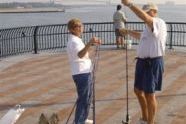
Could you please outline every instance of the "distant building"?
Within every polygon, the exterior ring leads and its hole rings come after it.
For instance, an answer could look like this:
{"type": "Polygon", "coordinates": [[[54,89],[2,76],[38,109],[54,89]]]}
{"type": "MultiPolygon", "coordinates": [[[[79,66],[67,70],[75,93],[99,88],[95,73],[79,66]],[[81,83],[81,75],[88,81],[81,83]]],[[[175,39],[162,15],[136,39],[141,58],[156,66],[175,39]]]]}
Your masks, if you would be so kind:
{"type": "Polygon", "coordinates": [[[25,7],[21,6],[17,6],[16,9],[23,9],[25,7]]]}
{"type": "Polygon", "coordinates": [[[27,8],[31,9],[32,7],[32,5],[31,4],[27,4],[26,3],[25,8],[27,8]]]}

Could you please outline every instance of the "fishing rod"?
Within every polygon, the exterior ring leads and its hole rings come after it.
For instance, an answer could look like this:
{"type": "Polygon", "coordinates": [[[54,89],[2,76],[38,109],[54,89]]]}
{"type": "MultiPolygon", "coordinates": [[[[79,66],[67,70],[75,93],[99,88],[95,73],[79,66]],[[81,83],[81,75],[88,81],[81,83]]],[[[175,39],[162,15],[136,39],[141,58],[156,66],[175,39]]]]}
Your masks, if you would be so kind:
{"type": "Polygon", "coordinates": [[[123,121],[122,119],[122,124],[129,124],[130,122],[129,109],[129,92],[128,94],[129,90],[128,86],[129,88],[128,81],[128,46],[126,42],[126,103],[127,107],[126,112],[126,121],[123,121]]]}
{"type": "Polygon", "coordinates": [[[96,118],[95,113],[96,115],[95,103],[96,99],[95,98],[95,85],[96,77],[96,73],[98,66],[99,57],[100,55],[99,56],[100,52],[99,54],[100,47],[98,44],[96,47],[95,54],[93,62],[94,63],[92,73],[92,108],[93,112],[92,110],[93,114],[92,112],[93,116],[93,124],[96,124],[96,118]]]}
{"type": "MultiPolygon", "coordinates": [[[[127,106],[126,113],[126,119],[124,122],[122,119],[122,124],[130,124],[130,120],[129,109],[129,91],[128,78],[128,41],[126,39],[128,39],[128,37],[126,37],[125,42],[126,40],[126,106],[127,104],[126,108],[127,106]]],[[[127,10],[125,8],[124,6],[124,10],[127,10]]]]}
{"type": "MultiPolygon", "coordinates": [[[[77,99],[69,115],[67,119],[66,124],[68,124],[71,116],[72,116],[74,110],[77,104],[78,99],[77,99]]],[[[74,120],[73,123],[74,124],[74,120]]]]}

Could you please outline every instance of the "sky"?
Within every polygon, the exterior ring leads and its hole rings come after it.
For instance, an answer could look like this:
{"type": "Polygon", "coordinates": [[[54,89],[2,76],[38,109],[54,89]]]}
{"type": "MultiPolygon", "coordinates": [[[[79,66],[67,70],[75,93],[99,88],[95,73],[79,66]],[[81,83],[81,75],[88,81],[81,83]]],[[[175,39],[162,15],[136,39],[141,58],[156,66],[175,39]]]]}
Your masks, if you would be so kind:
{"type": "MultiPolygon", "coordinates": [[[[165,3],[167,1],[173,1],[177,4],[186,4],[186,0],[131,0],[135,3],[143,3],[141,4],[149,2],[160,3],[165,3]]],[[[79,1],[83,1],[87,2],[92,1],[90,2],[101,1],[111,1],[113,3],[120,3],[121,0],[54,0],[60,2],[60,3],[67,2],[72,2],[70,3],[74,2],[75,3],[79,1]]],[[[9,2],[48,2],[51,0],[0,0],[0,3],[9,2]]]]}

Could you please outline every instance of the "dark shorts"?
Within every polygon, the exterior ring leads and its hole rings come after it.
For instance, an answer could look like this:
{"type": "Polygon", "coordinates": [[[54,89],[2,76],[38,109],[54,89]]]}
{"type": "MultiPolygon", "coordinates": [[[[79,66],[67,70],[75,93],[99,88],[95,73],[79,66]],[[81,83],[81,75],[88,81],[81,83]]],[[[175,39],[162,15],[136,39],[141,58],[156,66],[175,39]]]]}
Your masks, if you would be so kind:
{"type": "Polygon", "coordinates": [[[119,31],[119,29],[115,29],[115,35],[118,36],[122,36],[122,35],[119,31]]]}
{"type": "Polygon", "coordinates": [[[145,59],[137,58],[136,68],[135,75],[135,82],[134,84],[135,88],[136,88],[145,92],[146,93],[154,93],[156,91],[160,91],[162,87],[162,79],[164,70],[164,66],[163,57],[158,57],[154,58],[147,58],[145,59]]]}

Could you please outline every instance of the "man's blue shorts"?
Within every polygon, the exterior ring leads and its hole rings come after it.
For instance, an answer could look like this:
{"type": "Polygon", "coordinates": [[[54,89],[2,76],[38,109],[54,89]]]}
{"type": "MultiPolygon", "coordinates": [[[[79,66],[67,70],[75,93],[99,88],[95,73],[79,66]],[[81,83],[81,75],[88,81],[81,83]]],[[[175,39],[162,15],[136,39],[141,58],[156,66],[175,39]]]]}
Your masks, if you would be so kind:
{"type": "Polygon", "coordinates": [[[135,75],[135,80],[134,87],[145,92],[146,93],[154,93],[156,91],[160,91],[162,86],[162,79],[164,70],[164,66],[163,57],[157,57],[155,58],[147,58],[141,59],[143,58],[137,58],[136,68],[135,75]]]}

